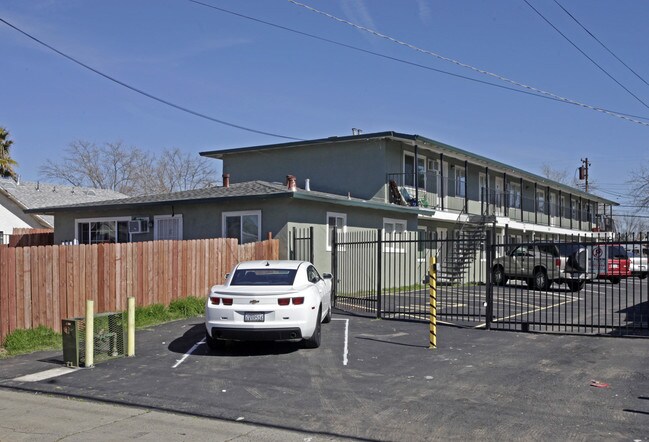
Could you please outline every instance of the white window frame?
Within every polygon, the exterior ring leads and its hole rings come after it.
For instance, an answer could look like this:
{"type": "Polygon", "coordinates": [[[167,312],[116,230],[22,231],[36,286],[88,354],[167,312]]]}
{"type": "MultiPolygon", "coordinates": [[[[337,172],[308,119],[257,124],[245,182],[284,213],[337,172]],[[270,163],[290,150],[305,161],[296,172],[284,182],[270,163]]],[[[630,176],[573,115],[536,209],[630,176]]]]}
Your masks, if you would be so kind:
{"type": "Polygon", "coordinates": [[[485,194],[483,194],[483,190],[481,189],[487,189],[487,177],[485,173],[483,172],[479,172],[478,187],[478,194],[481,201],[484,197],[486,202],[490,201],[489,200],[489,196],[485,194]]]}
{"type": "Polygon", "coordinates": [[[537,189],[536,194],[536,211],[537,213],[546,214],[546,193],[544,189],[537,189]]]}
{"type": "MultiPolygon", "coordinates": [[[[407,232],[407,221],[402,219],[383,218],[383,239],[385,240],[389,238],[388,234],[391,235],[399,234],[407,232]],[[390,224],[394,225],[394,229],[389,233],[386,228],[386,224],[390,224]],[[399,232],[396,231],[397,224],[404,228],[399,232]]],[[[395,247],[384,244],[384,252],[405,253],[405,249],[402,247],[395,247]]]]}
{"type": "Polygon", "coordinates": [[[508,203],[510,208],[517,209],[521,209],[521,195],[522,189],[520,183],[509,181],[509,199],[508,203]]]}
{"type": "MultiPolygon", "coordinates": [[[[333,212],[326,212],[326,219],[325,223],[326,229],[326,251],[332,251],[330,233],[329,217],[333,217],[337,219],[342,219],[342,225],[343,223],[342,232],[343,239],[347,231],[347,214],[343,213],[333,212]]],[[[344,251],[344,248],[340,248],[339,250],[344,251]]]]}
{"type": "MultiPolygon", "coordinates": [[[[75,240],[77,244],[81,244],[81,243],[78,237],[79,231],[78,225],[82,223],[105,222],[111,221],[116,222],[131,221],[133,217],[129,216],[122,216],[120,217],[105,217],[87,218],[83,218],[75,219],[75,240]]],[[[129,242],[131,242],[132,235],[129,232],[129,242]]]]}
{"type": "Polygon", "coordinates": [[[178,214],[176,215],[158,215],[154,216],[154,230],[153,232],[154,236],[154,240],[158,240],[159,231],[158,230],[158,221],[166,219],[174,219],[179,220],[179,237],[175,240],[183,240],[183,221],[182,214],[178,214]]]}
{"type": "Polygon", "coordinates": [[[426,189],[426,170],[427,162],[425,156],[419,155],[415,158],[414,152],[403,151],[402,170],[404,178],[404,187],[412,187],[405,184],[406,180],[405,176],[406,172],[405,168],[406,157],[412,157],[413,163],[415,170],[415,181],[413,184],[412,188],[420,187],[419,189],[426,189]],[[423,182],[420,186],[419,180],[421,174],[423,182]],[[420,170],[420,166],[422,167],[420,170]]]}
{"type": "Polygon", "coordinates": [[[251,210],[247,211],[242,211],[222,212],[222,237],[225,238],[227,237],[226,221],[227,217],[238,217],[254,215],[258,216],[258,224],[257,241],[261,241],[262,216],[261,210],[251,210]]]}
{"type": "Polygon", "coordinates": [[[464,166],[455,166],[455,196],[457,197],[466,198],[466,170],[464,166]]]}

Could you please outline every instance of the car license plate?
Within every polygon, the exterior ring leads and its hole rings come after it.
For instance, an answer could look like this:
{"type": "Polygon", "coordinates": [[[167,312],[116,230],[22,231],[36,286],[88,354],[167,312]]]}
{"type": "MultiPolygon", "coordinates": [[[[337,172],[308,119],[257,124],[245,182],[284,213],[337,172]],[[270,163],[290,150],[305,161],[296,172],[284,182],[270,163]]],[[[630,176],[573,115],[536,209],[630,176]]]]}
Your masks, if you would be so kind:
{"type": "Polygon", "coordinates": [[[244,312],[244,322],[264,322],[265,318],[265,314],[263,312],[259,313],[255,312],[244,312]]]}

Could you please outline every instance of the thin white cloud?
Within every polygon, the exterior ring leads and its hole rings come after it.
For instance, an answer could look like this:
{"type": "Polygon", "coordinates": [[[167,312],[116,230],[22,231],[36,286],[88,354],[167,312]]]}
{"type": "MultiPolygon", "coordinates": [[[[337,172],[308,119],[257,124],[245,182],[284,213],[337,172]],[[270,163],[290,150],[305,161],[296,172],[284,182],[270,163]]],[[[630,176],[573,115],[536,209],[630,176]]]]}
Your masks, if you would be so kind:
{"type": "Polygon", "coordinates": [[[364,1],[354,0],[341,0],[341,7],[347,19],[352,22],[356,23],[371,29],[376,29],[374,21],[364,1]]]}
{"type": "Polygon", "coordinates": [[[419,12],[418,14],[420,19],[423,23],[430,23],[432,16],[432,8],[429,0],[416,0],[419,12]]]}

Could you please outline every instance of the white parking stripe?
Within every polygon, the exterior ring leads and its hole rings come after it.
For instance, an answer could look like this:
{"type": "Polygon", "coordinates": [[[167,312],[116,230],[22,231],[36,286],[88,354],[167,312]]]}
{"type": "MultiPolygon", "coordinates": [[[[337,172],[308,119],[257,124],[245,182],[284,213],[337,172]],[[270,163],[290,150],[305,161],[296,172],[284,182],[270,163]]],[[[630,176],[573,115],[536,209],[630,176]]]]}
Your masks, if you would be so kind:
{"type": "Polygon", "coordinates": [[[345,321],[345,331],[344,342],[343,361],[343,365],[346,366],[348,362],[348,337],[349,323],[349,319],[344,319],[332,318],[332,320],[345,321]]]}
{"type": "Polygon", "coordinates": [[[13,381],[24,382],[36,382],[71,373],[77,370],[77,368],[65,367],[60,367],[44,371],[12,379],[13,381]]]}
{"type": "Polygon", "coordinates": [[[196,349],[200,345],[205,343],[205,338],[202,339],[202,340],[198,342],[187,352],[186,352],[180,360],[177,360],[176,364],[172,366],[172,368],[176,368],[186,360],[196,349]]]}

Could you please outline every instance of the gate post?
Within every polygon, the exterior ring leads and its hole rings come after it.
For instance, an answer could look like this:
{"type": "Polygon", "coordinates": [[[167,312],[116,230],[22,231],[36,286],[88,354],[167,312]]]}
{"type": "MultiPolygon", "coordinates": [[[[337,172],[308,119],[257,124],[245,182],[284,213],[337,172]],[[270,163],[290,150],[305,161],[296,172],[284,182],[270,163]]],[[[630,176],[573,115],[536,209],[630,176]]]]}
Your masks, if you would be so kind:
{"type": "Polygon", "coordinates": [[[290,251],[290,259],[294,260],[295,258],[296,260],[297,239],[296,241],[297,233],[297,228],[293,226],[292,233],[292,238],[290,242],[291,242],[292,247],[290,251]]]}
{"type": "Polygon", "coordinates": [[[377,298],[376,307],[376,318],[380,319],[382,310],[382,261],[383,243],[382,239],[383,235],[383,230],[379,228],[377,231],[377,254],[376,258],[377,266],[377,281],[376,294],[377,298]]]}
{"type": "Polygon", "coordinates": [[[486,267],[485,271],[486,287],[486,329],[490,331],[493,317],[493,287],[491,275],[491,267],[494,255],[493,244],[493,230],[487,230],[486,241],[485,247],[486,251],[486,267]]]}
{"type": "Polygon", "coordinates": [[[334,224],[331,241],[332,242],[331,251],[331,262],[332,284],[332,289],[333,305],[336,306],[337,296],[338,267],[337,264],[337,228],[334,224]]]}
{"type": "Polygon", "coordinates": [[[310,225],[309,230],[309,252],[310,262],[315,265],[314,260],[314,227],[310,225]]]}

